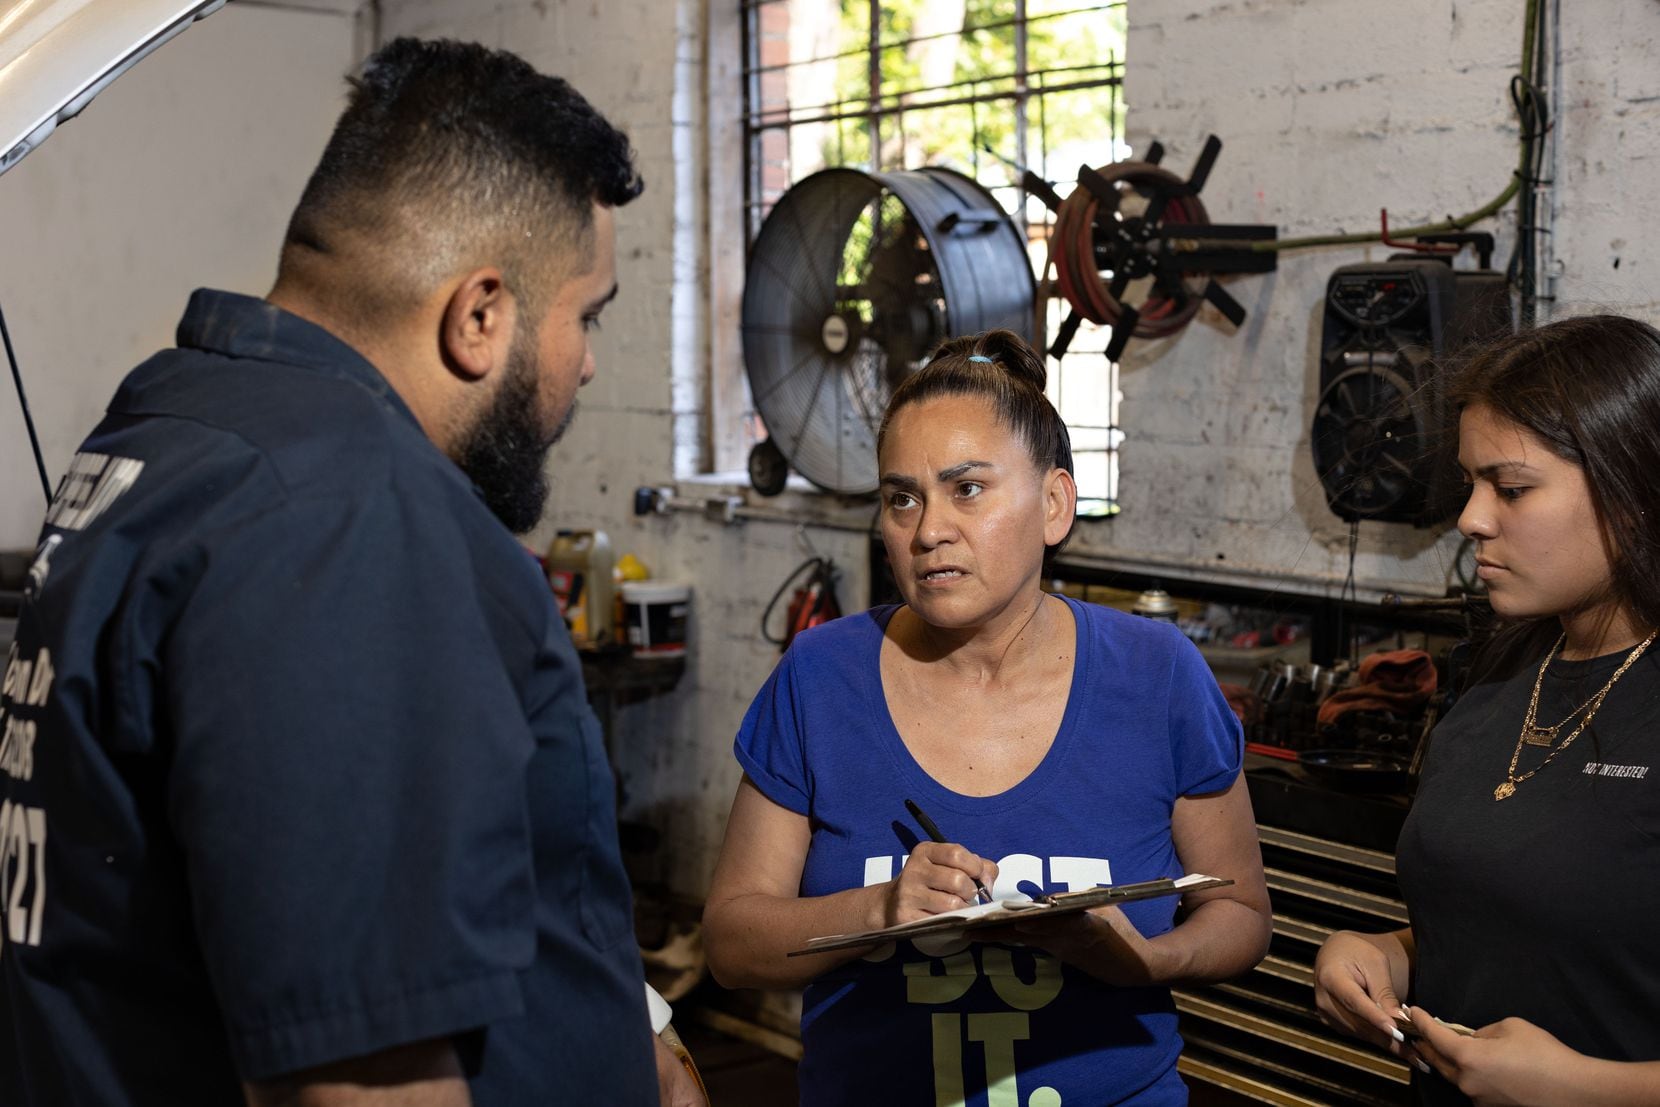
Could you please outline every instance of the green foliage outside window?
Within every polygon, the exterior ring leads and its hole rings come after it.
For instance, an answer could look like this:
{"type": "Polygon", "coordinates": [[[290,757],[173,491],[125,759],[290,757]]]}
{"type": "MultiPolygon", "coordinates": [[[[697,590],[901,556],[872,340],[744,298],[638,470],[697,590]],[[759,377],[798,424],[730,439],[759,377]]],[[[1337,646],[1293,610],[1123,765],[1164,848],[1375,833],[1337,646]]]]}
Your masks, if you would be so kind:
{"type": "MultiPolygon", "coordinates": [[[[884,0],[880,10],[880,37],[881,47],[881,107],[902,106],[903,113],[881,116],[882,167],[949,165],[964,169],[978,163],[981,182],[990,185],[1014,178],[1008,167],[978,151],[985,146],[1008,158],[1017,157],[1013,100],[927,108],[930,101],[1015,92],[1016,34],[1013,0],[884,0]],[[912,38],[968,29],[966,33],[918,42],[912,38]]],[[[1112,86],[1045,94],[1041,107],[1036,94],[1045,89],[1117,75],[1107,67],[1124,56],[1125,12],[1123,5],[1085,10],[1087,0],[1027,0],[1027,46],[1029,146],[1024,156],[1036,163],[1042,142],[1052,155],[1059,151],[1099,163],[1110,160],[1110,138],[1122,133],[1123,103],[1112,86]]],[[[833,97],[844,111],[862,109],[870,102],[869,55],[860,48],[868,45],[870,6],[866,0],[841,0],[838,50],[833,97]]],[[[870,164],[870,134],[860,121],[843,120],[822,138],[824,164],[870,164]]]]}

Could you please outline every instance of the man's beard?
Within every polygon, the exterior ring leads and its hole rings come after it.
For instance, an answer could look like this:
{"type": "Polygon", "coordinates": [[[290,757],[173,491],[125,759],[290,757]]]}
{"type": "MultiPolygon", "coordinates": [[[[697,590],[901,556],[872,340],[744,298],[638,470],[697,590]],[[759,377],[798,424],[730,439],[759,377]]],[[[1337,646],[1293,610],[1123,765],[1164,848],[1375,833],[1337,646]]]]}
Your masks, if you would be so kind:
{"type": "Polygon", "coordinates": [[[574,401],[551,436],[545,432],[539,419],[538,382],[534,336],[519,332],[509,350],[504,380],[485,411],[465,434],[457,452],[457,462],[480,491],[487,507],[517,536],[529,532],[540,521],[550,487],[544,465],[550,448],[563,434],[576,411],[574,401]]]}

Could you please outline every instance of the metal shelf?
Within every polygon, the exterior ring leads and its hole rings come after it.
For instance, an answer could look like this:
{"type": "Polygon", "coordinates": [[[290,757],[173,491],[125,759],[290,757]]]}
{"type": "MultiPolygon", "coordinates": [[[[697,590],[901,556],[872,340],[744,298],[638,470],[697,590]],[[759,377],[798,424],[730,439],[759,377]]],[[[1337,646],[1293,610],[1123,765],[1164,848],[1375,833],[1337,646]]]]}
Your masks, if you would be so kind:
{"type": "Polygon", "coordinates": [[[1383,931],[1406,925],[1407,913],[1394,881],[1394,859],[1389,853],[1298,830],[1258,824],[1258,832],[1268,864],[1264,868],[1274,907],[1271,952],[1253,971],[1237,979],[1209,986],[1177,989],[1174,994],[1186,1047],[1180,1069],[1189,1080],[1206,1082],[1258,1102],[1303,1107],[1358,1104],[1367,1107],[1396,1107],[1410,1102],[1410,1070],[1395,1057],[1329,1029],[1319,1019],[1313,1005],[1313,962],[1319,947],[1336,929],[1383,931]]]}

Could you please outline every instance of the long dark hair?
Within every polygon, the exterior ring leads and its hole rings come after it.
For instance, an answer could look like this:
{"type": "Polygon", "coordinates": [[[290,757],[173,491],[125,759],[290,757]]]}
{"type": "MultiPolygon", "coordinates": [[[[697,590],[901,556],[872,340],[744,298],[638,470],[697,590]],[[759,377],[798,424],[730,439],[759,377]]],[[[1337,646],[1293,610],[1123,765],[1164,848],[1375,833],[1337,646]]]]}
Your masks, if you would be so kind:
{"type": "MultiPolygon", "coordinates": [[[[1011,330],[999,329],[944,341],[933,351],[924,367],[901,382],[890,398],[878,432],[877,450],[879,455],[896,413],[906,406],[941,396],[975,396],[988,401],[999,422],[1019,437],[1037,469],[1044,473],[1057,467],[1073,475],[1073,462],[1068,429],[1045,393],[1047,370],[1042,356],[1011,330]]],[[[1071,536],[1071,528],[1061,541],[1045,548],[1046,563],[1062,550],[1071,536]]]]}
{"type": "MultiPolygon", "coordinates": [[[[1611,563],[1610,598],[1630,612],[1637,623],[1660,628],[1660,379],[1660,331],[1642,321],[1615,315],[1599,314],[1565,319],[1497,340],[1469,353],[1447,392],[1457,411],[1478,404],[1540,438],[1556,455],[1582,468],[1611,563]]],[[[1554,618],[1501,622],[1477,669],[1498,676],[1542,655],[1561,632],[1554,618]]]]}

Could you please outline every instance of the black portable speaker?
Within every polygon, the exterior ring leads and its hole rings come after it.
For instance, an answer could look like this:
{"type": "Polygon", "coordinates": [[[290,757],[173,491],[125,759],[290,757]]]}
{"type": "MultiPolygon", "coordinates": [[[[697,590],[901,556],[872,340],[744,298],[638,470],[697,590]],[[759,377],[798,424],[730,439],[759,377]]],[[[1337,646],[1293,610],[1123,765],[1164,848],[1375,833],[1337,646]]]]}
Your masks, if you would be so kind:
{"type": "Polygon", "coordinates": [[[1311,433],[1314,464],[1331,510],[1342,519],[1405,522],[1424,528],[1439,525],[1457,513],[1464,499],[1456,458],[1456,425],[1443,393],[1448,364],[1464,347],[1510,330],[1510,307],[1504,274],[1491,270],[1455,271],[1445,259],[1409,258],[1340,267],[1329,278],[1323,316],[1319,392],[1311,433]]]}

